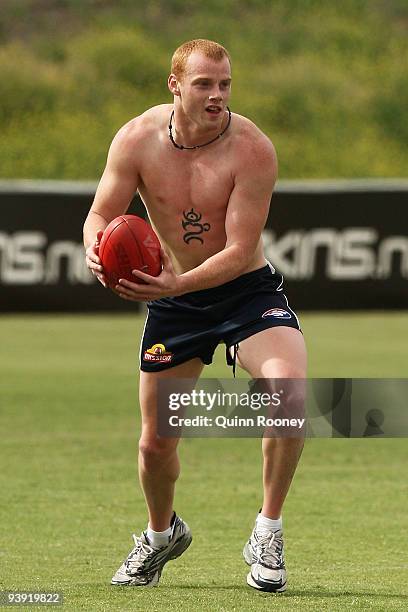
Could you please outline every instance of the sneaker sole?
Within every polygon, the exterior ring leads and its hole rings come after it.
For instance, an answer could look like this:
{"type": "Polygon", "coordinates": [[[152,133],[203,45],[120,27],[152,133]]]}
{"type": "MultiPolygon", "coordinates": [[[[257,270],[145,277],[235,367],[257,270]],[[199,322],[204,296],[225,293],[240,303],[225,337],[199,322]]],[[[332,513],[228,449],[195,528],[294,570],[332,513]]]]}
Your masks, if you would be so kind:
{"type": "Polygon", "coordinates": [[[161,570],[156,572],[152,579],[149,583],[142,584],[132,581],[132,579],[126,582],[116,581],[111,580],[110,584],[115,586],[124,587],[142,587],[153,588],[158,586],[161,574],[161,570]]]}
{"type": "MultiPolygon", "coordinates": [[[[251,587],[264,592],[276,593],[280,593],[286,591],[286,582],[282,585],[283,584],[264,583],[260,584],[255,581],[252,576],[250,571],[247,576],[247,584],[251,587]]],[[[243,551],[243,557],[247,565],[251,566],[253,561],[253,557],[250,549],[250,545],[249,540],[245,545],[243,551]]]]}
{"type": "Polygon", "coordinates": [[[281,584],[276,584],[263,582],[262,584],[258,584],[253,578],[250,571],[247,576],[247,584],[253,588],[264,592],[277,593],[283,593],[286,589],[286,581],[283,585],[281,584]]]}

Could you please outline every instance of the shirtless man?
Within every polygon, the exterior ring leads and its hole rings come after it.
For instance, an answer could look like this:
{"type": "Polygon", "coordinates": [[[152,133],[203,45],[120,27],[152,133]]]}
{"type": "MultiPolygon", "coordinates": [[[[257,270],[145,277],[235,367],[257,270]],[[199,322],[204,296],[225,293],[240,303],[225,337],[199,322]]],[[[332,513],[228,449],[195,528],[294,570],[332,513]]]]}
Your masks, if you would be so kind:
{"type": "MultiPolygon", "coordinates": [[[[266,221],[277,172],[276,154],[272,142],[249,120],[228,110],[231,86],[231,64],[229,54],[222,46],[208,40],[195,40],[184,44],[174,52],[168,86],[174,98],[173,104],[163,104],[150,109],[121,128],[111,144],[106,167],[84,227],[87,265],[102,283],[107,284],[98,254],[98,245],[103,230],[112,219],[126,212],[135,192],[139,192],[162,246],[163,270],[157,278],[135,271],[135,282],[120,280],[115,290],[123,299],[148,302],[148,314],[141,346],[140,399],[142,429],[139,447],[139,474],[148,509],[149,521],[147,530],[139,537],[133,536],[136,545],[112,579],[114,585],[157,586],[164,563],[181,555],[191,542],[190,528],[173,510],[174,490],[179,471],[176,439],[158,437],[156,431],[156,384],[158,377],[199,378],[205,363],[210,363],[217,344],[223,340],[227,348],[227,362],[235,367],[235,361],[254,378],[303,378],[306,374],[306,351],[296,315],[290,308],[282,291],[282,278],[265,259],[261,236],[266,221]],[[144,353],[156,343],[162,343],[171,361],[150,361],[144,353]]],[[[246,580],[249,585],[263,591],[280,592],[286,589],[281,510],[303,447],[300,438],[265,438],[263,442],[263,503],[244,551],[244,559],[251,567],[246,580]]]]}

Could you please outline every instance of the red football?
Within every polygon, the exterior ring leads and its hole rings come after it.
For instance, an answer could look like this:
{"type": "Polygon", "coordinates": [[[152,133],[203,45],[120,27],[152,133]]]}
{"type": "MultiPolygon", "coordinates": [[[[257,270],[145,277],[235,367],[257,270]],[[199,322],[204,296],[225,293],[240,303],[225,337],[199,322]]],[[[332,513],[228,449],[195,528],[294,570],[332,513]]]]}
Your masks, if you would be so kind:
{"type": "Polygon", "coordinates": [[[106,228],[101,239],[99,250],[99,254],[109,286],[114,288],[120,278],[139,283],[144,282],[132,275],[132,270],[139,270],[153,276],[158,276],[162,270],[160,251],[161,245],[151,226],[138,216],[134,215],[121,215],[112,220],[106,228]]]}

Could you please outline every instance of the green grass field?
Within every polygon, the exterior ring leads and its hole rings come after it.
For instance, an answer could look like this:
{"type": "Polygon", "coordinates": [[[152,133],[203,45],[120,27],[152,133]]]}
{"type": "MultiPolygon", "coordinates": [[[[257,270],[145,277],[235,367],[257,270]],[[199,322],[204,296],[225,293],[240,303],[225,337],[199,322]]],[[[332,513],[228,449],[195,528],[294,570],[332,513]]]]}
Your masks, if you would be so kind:
{"type": "MultiPolygon", "coordinates": [[[[132,546],[131,533],[143,530],[146,519],[144,503],[137,481],[136,459],[139,424],[137,394],[138,340],[143,321],[128,315],[96,316],[0,316],[1,343],[0,354],[1,496],[0,535],[0,588],[7,590],[63,590],[65,610],[211,611],[306,610],[406,610],[408,604],[406,544],[407,538],[406,440],[308,440],[284,513],[289,589],[285,595],[261,594],[245,585],[246,568],[240,552],[250,531],[261,500],[261,458],[258,440],[186,439],[181,444],[182,471],[175,507],[191,526],[195,539],[187,553],[165,568],[159,589],[122,589],[109,586],[110,578],[132,546]]],[[[376,313],[372,314],[305,314],[302,319],[310,355],[310,376],[407,377],[407,314],[376,313]]],[[[220,348],[214,365],[205,371],[207,376],[230,377],[220,348]]]]}

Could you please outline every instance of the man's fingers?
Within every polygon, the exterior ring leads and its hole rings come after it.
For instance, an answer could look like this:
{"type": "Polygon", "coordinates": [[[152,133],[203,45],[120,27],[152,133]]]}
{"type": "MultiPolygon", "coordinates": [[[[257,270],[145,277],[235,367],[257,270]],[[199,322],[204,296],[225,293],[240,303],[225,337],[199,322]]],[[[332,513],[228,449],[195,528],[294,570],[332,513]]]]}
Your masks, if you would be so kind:
{"type": "Polygon", "coordinates": [[[98,271],[99,272],[103,272],[103,267],[100,265],[96,263],[92,262],[92,265],[90,267],[94,270],[98,271]]]}
{"type": "Polygon", "coordinates": [[[148,302],[152,299],[146,296],[142,296],[137,298],[127,296],[123,294],[117,292],[117,295],[121,298],[129,301],[138,302],[148,302]]]}
{"type": "Polygon", "coordinates": [[[95,274],[95,275],[100,283],[105,287],[103,288],[107,288],[107,284],[103,276],[99,274],[95,274]]]}
{"type": "Polygon", "coordinates": [[[125,295],[128,297],[132,297],[136,299],[135,293],[134,290],[130,289],[125,286],[121,285],[123,284],[118,284],[115,286],[115,290],[121,295],[125,295]]]}
{"type": "Polygon", "coordinates": [[[119,285],[117,285],[114,290],[115,293],[120,297],[127,300],[137,302],[141,301],[145,302],[146,301],[150,301],[152,298],[145,296],[138,296],[136,297],[132,292],[128,292],[125,290],[119,285]]]}
{"type": "Polygon", "coordinates": [[[100,257],[98,256],[98,252],[99,244],[103,234],[103,230],[97,230],[96,236],[95,243],[89,246],[86,250],[86,263],[92,274],[96,276],[99,282],[106,288],[108,285],[105,277],[103,273],[104,272],[100,257]]]}
{"type": "Polygon", "coordinates": [[[132,270],[132,274],[136,277],[150,284],[155,284],[156,279],[157,277],[152,276],[145,273],[139,270],[135,269],[136,270],[132,270]]]}
{"type": "Polygon", "coordinates": [[[101,260],[98,255],[94,250],[94,247],[90,247],[92,248],[87,249],[86,253],[86,257],[96,263],[100,264],[101,262],[101,260]]]}
{"type": "Polygon", "coordinates": [[[88,267],[93,271],[95,271],[103,273],[103,267],[97,262],[95,262],[95,260],[88,257],[89,262],[88,263],[88,267]]]}
{"type": "MultiPolygon", "coordinates": [[[[137,292],[140,291],[140,294],[135,291],[135,289],[131,289],[121,284],[117,284],[114,289],[117,294],[121,296],[134,301],[149,301],[155,298],[150,295],[148,296],[143,293],[143,288],[138,288],[137,292]]],[[[126,283],[129,282],[124,279],[120,279],[120,281],[125,280],[126,283]]],[[[150,288],[149,291],[150,293],[150,288]]]]}
{"type": "Polygon", "coordinates": [[[103,235],[103,231],[102,230],[98,230],[96,234],[96,236],[95,243],[89,248],[93,249],[94,252],[97,253],[99,252],[100,241],[101,241],[103,235]]]}
{"type": "Polygon", "coordinates": [[[101,264],[101,260],[98,255],[97,255],[93,249],[93,247],[90,247],[86,252],[87,265],[92,269],[99,270],[97,271],[103,272],[103,268],[101,264]]]}

